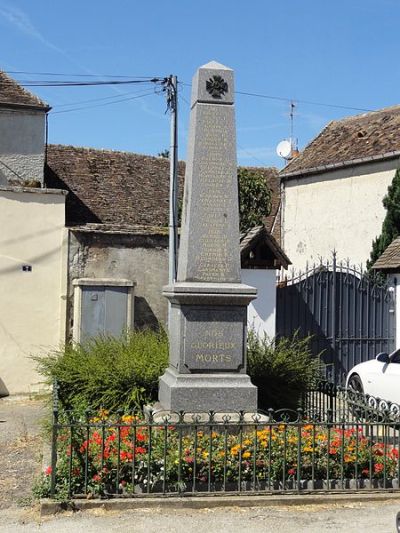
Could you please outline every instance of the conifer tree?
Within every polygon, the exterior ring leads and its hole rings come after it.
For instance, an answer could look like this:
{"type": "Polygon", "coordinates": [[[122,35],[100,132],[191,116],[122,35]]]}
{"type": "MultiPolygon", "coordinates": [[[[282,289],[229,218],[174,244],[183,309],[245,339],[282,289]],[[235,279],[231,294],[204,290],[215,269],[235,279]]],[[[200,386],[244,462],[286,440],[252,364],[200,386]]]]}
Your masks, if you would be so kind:
{"type": "Polygon", "coordinates": [[[366,262],[368,270],[370,269],[387,247],[396,237],[400,235],[400,169],[398,169],[395,174],[395,175],[386,195],[383,200],[383,204],[386,210],[386,215],[383,222],[381,233],[372,243],[372,250],[370,256],[370,260],[366,262]]]}

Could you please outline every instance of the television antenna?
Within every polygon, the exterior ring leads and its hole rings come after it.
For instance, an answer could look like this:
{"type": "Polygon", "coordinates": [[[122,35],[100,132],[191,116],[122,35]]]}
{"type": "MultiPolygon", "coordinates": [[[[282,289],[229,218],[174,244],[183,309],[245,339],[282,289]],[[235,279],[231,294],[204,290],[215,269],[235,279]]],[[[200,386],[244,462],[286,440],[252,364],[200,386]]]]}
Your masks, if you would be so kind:
{"type": "Polygon", "coordinates": [[[293,100],[290,103],[290,135],[289,139],[285,139],[280,142],[277,146],[276,151],[278,155],[287,161],[289,161],[298,153],[297,146],[297,140],[294,136],[294,113],[296,105],[293,100]]]}

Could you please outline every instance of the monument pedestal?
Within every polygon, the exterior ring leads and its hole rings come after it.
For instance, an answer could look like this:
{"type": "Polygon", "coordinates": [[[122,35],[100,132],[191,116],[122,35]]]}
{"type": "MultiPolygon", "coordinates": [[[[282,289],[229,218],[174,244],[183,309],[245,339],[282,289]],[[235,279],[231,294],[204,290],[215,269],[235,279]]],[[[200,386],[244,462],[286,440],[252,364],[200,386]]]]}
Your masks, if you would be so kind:
{"type": "Polygon", "coordinates": [[[168,368],[160,380],[159,393],[159,400],[161,405],[165,410],[177,412],[182,411],[192,413],[214,411],[218,413],[225,413],[243,411],[247,413],[253,413],[257,411],[257,389],[251,382],[249,377],[245,374],[237,374],[233,375],[228,373],[214,374],[180,374],[172,368],[168,368]]]}
{"type": "Polygon", "coordinates": [[[247,304],[256,297],[256,289],[240,283],[224,283],[178,282],[171,286],[165,287],[163,293],[171,303],[170,329],[170,365],[160,380],[159,391],[159,401],[164,409],[174,411],[198,412],[212,410],[218,412],[240,411],[253,412],[257,411],[257,390],[246,373],[245,350],[246,340],[247,304]]]}

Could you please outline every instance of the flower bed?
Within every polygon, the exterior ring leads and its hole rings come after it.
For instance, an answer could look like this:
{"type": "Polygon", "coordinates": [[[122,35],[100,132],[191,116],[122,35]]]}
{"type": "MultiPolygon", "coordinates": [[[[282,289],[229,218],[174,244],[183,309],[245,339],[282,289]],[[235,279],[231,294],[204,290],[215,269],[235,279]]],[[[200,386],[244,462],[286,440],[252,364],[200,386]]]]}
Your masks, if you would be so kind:
{"type": "Polygon", "coordinates": [[[53,479],[55,492],[67,491],[69,495],[113,495],[146,492],[176,492],[234,490],[306,490],[366,488],[398,488],[399,468],[399,438],[387,431],[374,432],[385,436],[371,437],[371,427],[359,424],[322,424],[301,422],[260,424],[200,423],[150,424],[131,416],[123,416],[117,420],[110,420],[103,414],[80,424],[60,425],[57,438],[57,450],[58,460],[54,471],[49,467],[43,478],[43,493],[49,493],[51,479],[53,479]]]}

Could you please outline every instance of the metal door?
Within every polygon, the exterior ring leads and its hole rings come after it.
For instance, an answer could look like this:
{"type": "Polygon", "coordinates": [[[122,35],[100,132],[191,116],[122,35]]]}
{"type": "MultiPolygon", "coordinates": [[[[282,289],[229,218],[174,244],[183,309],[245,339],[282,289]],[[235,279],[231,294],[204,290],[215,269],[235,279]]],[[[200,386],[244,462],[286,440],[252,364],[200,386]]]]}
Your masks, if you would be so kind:
{"type": "Polygon", "coordinates": [[[82,286],[82,292],[81,315],[81,341],[99,335],[107,335],[120,336],[123,331],[127,329],[128,287],[108,286],[82,286]]]}

